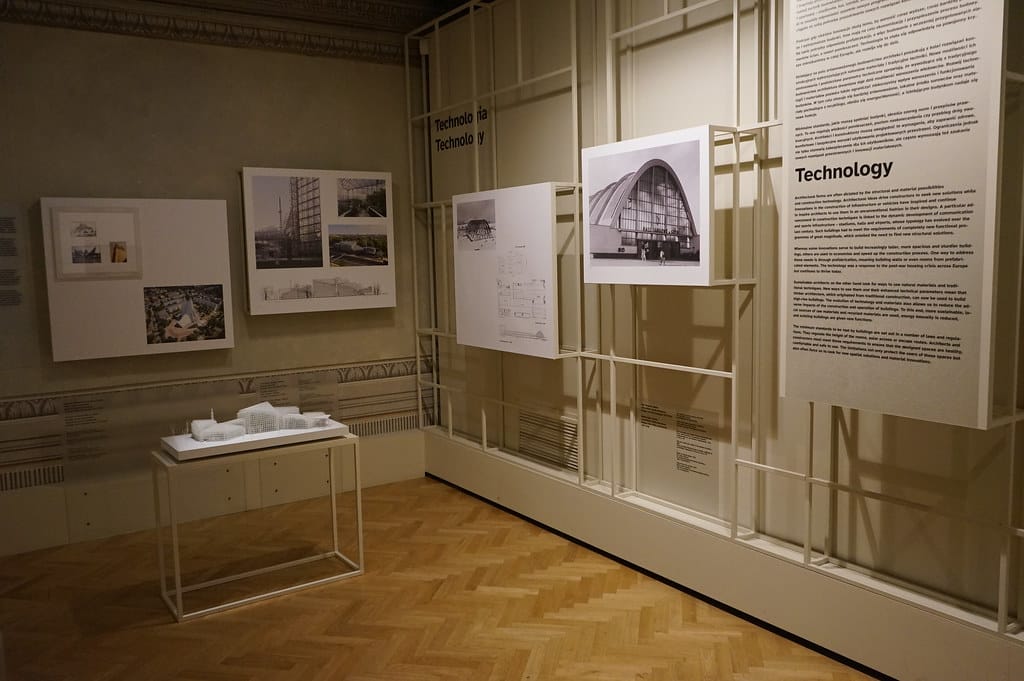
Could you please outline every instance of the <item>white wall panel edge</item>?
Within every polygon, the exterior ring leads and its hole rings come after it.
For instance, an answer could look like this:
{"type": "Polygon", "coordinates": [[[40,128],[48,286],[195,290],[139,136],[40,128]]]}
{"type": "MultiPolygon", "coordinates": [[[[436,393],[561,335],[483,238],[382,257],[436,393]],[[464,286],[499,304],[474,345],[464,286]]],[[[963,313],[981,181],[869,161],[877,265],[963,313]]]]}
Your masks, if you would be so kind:
{"type": "Polygon", "coordinates": [[[1024,647],[1015,641],[781,559],[545,475],[429,431],[425,433],[427,472],[576,538],[859,663],[905,681],[960,681],[964,679],[1006,681],[1024,658],[1024,647]]]}
{"type": "Polygon", "coordinates": [[[422,477],[425,471],[424,432],[415,429],[391,434],[360,438],[361,483],[364,488],[422,477]]]}

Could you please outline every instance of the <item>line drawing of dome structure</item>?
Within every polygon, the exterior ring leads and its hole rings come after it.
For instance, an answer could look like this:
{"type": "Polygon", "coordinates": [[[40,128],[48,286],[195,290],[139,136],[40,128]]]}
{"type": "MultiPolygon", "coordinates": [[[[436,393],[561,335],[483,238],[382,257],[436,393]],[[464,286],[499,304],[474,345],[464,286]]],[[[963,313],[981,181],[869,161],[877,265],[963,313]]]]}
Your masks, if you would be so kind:
{"type": "Polygon", "coordinates": [[[659,158],[651,158],[635,171],[628,173],[591,195],[589,201],[590,251],[595,258],[633,258],[657,262],[661,253],[668,260],[700,261],[700,239],[688,198],[676,173],[669,164],[659,158]]]}

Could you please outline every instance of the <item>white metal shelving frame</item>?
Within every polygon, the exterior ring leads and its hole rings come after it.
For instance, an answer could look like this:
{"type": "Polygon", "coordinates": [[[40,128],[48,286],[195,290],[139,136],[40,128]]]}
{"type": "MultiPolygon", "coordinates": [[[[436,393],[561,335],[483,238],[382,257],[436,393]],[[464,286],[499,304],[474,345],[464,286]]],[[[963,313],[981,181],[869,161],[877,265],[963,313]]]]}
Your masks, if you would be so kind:
{"type": "MultiPolygon", "coordinates": [[[[579,88],[576,21],[577,0],[569,0],[570,63],[536,75],[526,76],[524,71],[521,0],[472,0],[411,32],[405,38],[409,169],[413,184],[410,200],[410,213],[412,217],[415,343],[418,363],[427,355],[432,368],[432,379],[417,382],[419,404],[424,405],[424,390],[433,391],[435,414],[432,425],[441,425],[440,412],[444,404],[448,435],[454,438],[452,395],[459,394],[480,403],[480,446],[482,450],[501,454],[503,446],[491,447],[487,422],[487,405],[553,416],[576,427],[578,451],[582,451],[582,370],[583,330],[581,282],[575,281],[577,310],[575,347],[567,351],[560,337],[560,350],[555,361],[577,360],[577,412],[571,415],[506,400],[499,384],[499,397],[469,393],[457,387],[445,384],[440,378],[437,339],[455,340],[454,322],[448,292],[451,286],[450,257],[452,196],[434,197],[429,170],[430,146],[429,123],[432,117],[468,105],[473,112],[472,135],[478,139],[480,121],[476,113],[484,101],[490,102],[493,122],[498,96],[520,92],[525,88],[544,85],[559,78],[568,78],[573,108],[570,113],[574,144],[574,156],[579,157],[579,88]],[[431,72],[440,74],[444,57],[440,40],[433,40],[448,23],[459,19],[469,21],[470,54],[477,55],[477,19],[485,13],[493,36],[495,7],[506,3],[513,3],[515,15],[515,82],[499,87],[495,81],[493,50],[491,60],[490,89],[479,91],[476,59],[470,59],[471,97],[448,103],[441,100],[441,83],[429,81],[431,72]],[[421,305],[424,293],[420,290],[421,232],[424,227],[429,246],[427,279],[429,283],[427,303],[429,326],[424,326],[421,305]],[[413,44],[435,61],[429,69],[420,69],[419,98],[413,93],[413,44]],[[424,126],[422,168],[418,168],[414,143],[417,124],[424,126]],[[419,112],[413,112],[413,101],[419,99],[419,112]],[[442,250],[439,258],[434,248],[439,244],[442,250]],[[429,352],[424,354],[423,343],[429,344],[429,352]],[[417,186],[417,178],[423,178],[422,188],[417,186]]],[[[573,242],[577,257],[581,252],[579,167],[575,163],[571,182],[555,182],[555,196],[573,195],[573,242]]],[[[481,191],[479,145],[473,145],[473,186],[466,191],[481,191]]],[[[500,188],[497,155],[492,152],[489,189],[500,188]]],[[[420,409],[420,428],[431,425],[425,411],[420,409]]],[[[499,424],[499,446],[504,444],[504,426],[499,424]]],[[[495,131],[498,124],[491,122],[491,130],[495,131]]]]}
{"type": "MultiPolygon", "coordinates": [[[[809,429],[803,471],[765,463],[759,363],[770,346],[762,336],[762,302],[758,292],[762,258],[761,235],[770,206],[768,169],[781,163],[771,156],[769,135],[780,131],[778,82],[782,16],[778,0],[700,0],[672,10],[674,2],[663,0],[661,14],[624,27],[618,26],[618,0],[604,1],[606,34],[593,40],[605,46],[604,62],[606,143],[618,140],[620,106],[617,46],[641,32],[713,6],[730,4],[732,23],[732,126],[717,126],[716,144],[732,145],[732,247],[730,276],[713,282],[715,287],[730,289],[731,367],[727,370],[667,363],[622,355],[611,338],[606,352],[599,351],[603,343],[587,344],[584,329],[584,287],[580,262],[571,295],[578,306],[575,346],[560,353],[558,360],[574,360],[576,371],[576,413],[571,415],[519,403],[511,399],[468,393],[441,380],[437,338],[455,340],[446,292],[450,284],[446,254],[438,274],[435,253],[427,253],[430,326],[422,325],[418,269],[414,272],[416,311],[417,361],[428,355],[432,361],[433,379],[420,381],[419,390],[434,390],[437,411],[447,398],[446,425],[438,430],[453,440],[467,440],[453,428],[452,396],[456,394],[480,402],[479,449],[486,454],[509,458],[502,439],[497,447],[489,446],[486,405],[545,413],[576,425],[579,467],[574,476],[512,457],[509,461],[685,524],[705,529],[748,547],[967,624],[1024,643],[1023,614],[1010,603],[1015,573],[1019,583],[1024,540],[1016,481],[1022,475],[1017,432],[1024,423],[1020,380],[1023,236],[1018,238],[1015,320],[1016,337],[1011,394],[1017,396],[1013,413],[993,420],[993,427],[1006,428],[1009,453],[1008,501],[1005,521],[998,522],[841,483],[837,478],[844,410],[836,406],[807,403],[809,429]],[[628,469],[635,486],[637,453],[637,373],[642,367],[730,380],[730,456],[728,509],[716,517],[652,497],[624,485],[619,474],[628,469]],[[996,612],[943,593],[843,560],[836,549],[836,506],[839,493],[897,506],[1002,534],[996,612]],[[768,476],[792,480],[801,485],[804,513],[804,534],[800,542],[785,541],[764,533],[763,483],[768,476]],[[746,6],[755,14],[757,121],[741,121],[740,17],[746,6]],[[605,396],[602,384],[597,399],[598,437],[594,447],[600,467],[591,477],[585,452],[584,361],[607,367],[608,413],[601,406],[605,396]],[[740,178],[747,166],[755,181],[749,277],[741,275],[739,236],[740,178]],[[751,317],[749,414],[739,414],[740,317],[743,298],[749,300],[751,317]],[[815,410],[827,409],[828,472],[816,471],[815,410]],[[618,367],[633,368],[633,390],[625,405],[628,416],[620,418],[618,367]],[[629,451],[606,451],[603,420],[611,418],[613,441],[620,442],[625,422],[630,427],[629,451]],[[740,457],[739,426],[745,416],[750,426],[749,457],[740,457]],[[822,517],[829,530],[823,544],[814,542],[814,519],[822,517]],[[741,478],[745,474],[754,476],[746,506],[741,508],[741,478]],[[829,499],[823,512],[814,503],[815,490],[826,490],[829,499]],[[743,144],[754,145],[749,161],[740,152],[743,144]],[[744,508],[750,509],[747,523],[740,520],[744,508]],[[431,347],[427,354],[421,346],[425,338],[431,347]]],[[[579,209],[580,98],[576,0],[570,0],[571,65],[535,77],[523,77],[521,0],[473,0],[413,32],[406,38],[409,140],[415,140],[414,126],[445,110],[471,104],[475,112],[482,101],[568,74],[572,81],[574,177],[560,189],[577,194],[574,247],[581,258],[583,250],[579,209]],[[421,70],[420,113],[413,112],[411,43],[436,35],[446,23],[489,10],[501,3],[515,3],[517,82],[478,93],[476,65],[472,64],[472,97],[450,104],[431,102],[427,73],[421,70]]],[[[415,151],[410,147],[410,178],[423,180],[423,201],[412,196],[414,270],[420,265],[420,215],[432,243],[450,244],[450,197],[436,198],[431,193],[429,134],[425,134],[423,168],[417,168],[415,151]]],[[[603,291],[608,293],[607,313],[616,318],[614,285],[593,285],[599,300],[603,291]]],[[[634,334],[632,346],[637,349],[637,288],[630,286],[634,334]]],[[[1006,84],[1024,88],[1024,74],[1005,72],[1006,84]]],[[[479,153],[474,146],[474,190],[480,190],[479,153]]],[[[497,157],[492,152],[492,188],[498,187],[497,157]]],[[[470,21],[471,53],[476,55],[475,21],[470,21]]],[[[421,428],[431,426],[421,408],[421,428]]],[[[627,64],[633,58],[631,44],[625,49],[627,64]]]]}

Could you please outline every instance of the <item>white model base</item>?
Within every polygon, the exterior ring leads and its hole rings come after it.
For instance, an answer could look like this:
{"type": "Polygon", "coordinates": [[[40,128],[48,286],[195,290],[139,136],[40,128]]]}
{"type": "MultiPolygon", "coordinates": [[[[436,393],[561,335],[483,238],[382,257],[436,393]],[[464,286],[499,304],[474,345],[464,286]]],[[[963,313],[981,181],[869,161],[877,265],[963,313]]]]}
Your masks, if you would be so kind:
{"type": "Polygon", "coordinates": [[[336,421],[328,420],[328,426],[304,429],[285,429],[261,433],[243,435],[228,441],[213,441],[203,442],[195,440],[191,434],[171,436],[161,438],[162,449],[178,461],[182,461],[305,442],[349,435],[348,426],[336,421]]]}

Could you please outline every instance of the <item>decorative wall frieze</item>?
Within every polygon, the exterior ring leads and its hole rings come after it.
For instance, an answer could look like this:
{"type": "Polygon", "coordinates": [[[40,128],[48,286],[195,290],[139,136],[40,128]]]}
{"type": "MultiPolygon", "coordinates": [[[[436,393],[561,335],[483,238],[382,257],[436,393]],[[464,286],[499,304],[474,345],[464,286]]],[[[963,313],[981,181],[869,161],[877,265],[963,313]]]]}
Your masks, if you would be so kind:
{"type": "Polygon", "coordinates": [[[390,64],[405,63],[403,35],[395,29],[420,16],[400,6],[385,6],[372,13],[369,7],[375,3],[337,0],[307,0],[295,4],[290,14],[282,16],[283,6],[293,4],[266,0],[222,0],[200,4],[194,0],[170,3],[136,1],[129,4],[115,0],[0,0],[0,20],[21,23],[226,46],[283,51],[313,56],[343,58],[390,64]],[[317,11],[322,5],[325,17],[317,11]],[[277,13],[270,11],[275,7],[282,11],[277,13]]]}
{"type": "MultiPolygon", "coordinates": [[[[332,374],[338,384],[427,375],[432,372],[432,361],[428,358],[422,358],[417,366],[417,359],[409,357],[391,359],[348,365],[282,372],[271,374],[241,377],[219,376],[176,383],[161,384],[157,390],[174,384],[182,386],[235,381],[239,395],[256,392],[261,379],[271,376],[294,376],[324,373],[332,374]]],[[[106,389],[98,388],[93,391],[79,391],[72,393],[26,398],[0,399],[0,422],[11,421],[47,416],[61,415],[58,402],[72,395],[77,399],[87,399],[113,392],[135,391],[141,394],[153,389],[144,385],[139,387],[127,386],[106,389]]]]}

